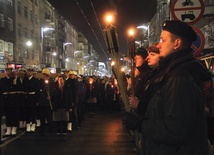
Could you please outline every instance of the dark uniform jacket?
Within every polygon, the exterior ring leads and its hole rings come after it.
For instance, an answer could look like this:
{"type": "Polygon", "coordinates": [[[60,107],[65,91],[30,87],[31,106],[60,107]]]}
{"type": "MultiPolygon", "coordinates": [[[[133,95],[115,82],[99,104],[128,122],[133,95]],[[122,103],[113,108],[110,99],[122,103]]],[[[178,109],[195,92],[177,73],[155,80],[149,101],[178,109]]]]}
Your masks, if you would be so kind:
{"type": "Polygon", "coordinates": [[[2,90],[4,106],[7,107],[19,107],[20,105],[19,98],[21,87],[21,83],[20,78],[18,78],[16,79],[13,77],[7,78],[9,77],[5,77],[1,79],[1,90],[2,90]],[[14,79],[15,79],[15,83],[14,84],[14,79]]]}
{"type": "Polygon", "coordinates": [[[29,77],[25,77],[23,80],[23,87],[24,95],[24,99],[26,102],[25,101],[25,106],[36,106],[37,102],[38,102],[39,92],[39,83],[38,79],[37,79],[34,77],[33,77],[29,79],[29,77]]]}
{"type": "Polygon", "coordinates": [[[47,85],[43,79],[40,80],[41,84],[40,82],[40,95],[39,100],[38,102],[40,107],[50,107],[50,103],[48,99],[47,98],[48,96],[47,89],[49,89],[49,91],[51,98],[51,104],[52,104],[54,96],[56,89],[56,84],[55,84],[53,79],[51,78],[48,79],[48,83],[47,85]]]}
{"type": "Polygon", "coordinates": [[[148,97],[145,97],[145,102],[147,102],[148,106],[143,119],[141,128],[143,137],[143,147],[144,155],[207,155],[208,147],[207,131],[205,113],[205,102],[202,87],[202,82],[210,79],[209,71],[197,60],[192,55],[192,49],[184,49],[176,52],[172,54],[160,61],[160,66],[158,71],[150,81],[146,91],[148,97]]]}
{"type": "Polygon", "coordinates": [[[72,93],[71,94],[71,89],[70,85],[65,85],[62,87],[62,91],[59,87],[57,82],[56,91],[53,93],[55,94],[53,98],[53,108],[54,110],[61,109],[65,109],[67,110],[72,109],[72,100],[73,96],[71,95],[72,93]]]}

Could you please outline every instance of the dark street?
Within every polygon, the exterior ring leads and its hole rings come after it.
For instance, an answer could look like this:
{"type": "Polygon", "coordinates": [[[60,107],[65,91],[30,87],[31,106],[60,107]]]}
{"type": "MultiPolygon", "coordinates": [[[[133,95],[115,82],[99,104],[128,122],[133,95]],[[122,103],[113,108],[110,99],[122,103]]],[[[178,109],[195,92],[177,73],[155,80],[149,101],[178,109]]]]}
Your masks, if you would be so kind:
{"type": "Polygon", "coordinates": [[[3,155],[51,155],[49,154],[55,155],[59,154],[68,155],[68,154],[73,155],[127,155],[136,154],[133,152],[134,144],[131,140],[131,136],[123,127],[121,119],[122,118],[121,114],[117,113],[113,114],[97,112],[94,118],[90,118],[86,117],[82,124],[82,127],[77,130],[72,131],[72,133],[68,133],[66,137],[65,136],[65,141],[60,141],[60,138],[56,135],[45,137],[41,137],[37,134],[24,134],[22,131],[17,137],[6,140],[5,144],[0,146],[0,154],[3,155]]]}

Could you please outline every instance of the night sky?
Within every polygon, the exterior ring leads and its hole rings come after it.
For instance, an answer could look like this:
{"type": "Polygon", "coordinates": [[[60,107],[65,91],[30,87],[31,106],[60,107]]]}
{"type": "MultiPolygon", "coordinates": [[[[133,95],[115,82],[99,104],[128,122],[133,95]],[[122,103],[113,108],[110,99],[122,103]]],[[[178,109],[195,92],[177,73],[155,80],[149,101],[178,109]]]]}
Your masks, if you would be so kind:
{"type": "Polygon", "coordinates": [[[113,24],[116,26],[119,40],[120,52],[126,54],[127,50],[127,39],[128,37],[127,32],[130,27],[136,27],[140,25],[144,24],[150,21],[154,15],[156,11],[156,0],[48,0],[58,11],[61,14],[65,17],[65,19],[69,20],[77,30],[82,32],[83,34],[89,41],[97,52],[99,56],[101,61],[106,61],[109,56],[106,47],[102,31],[106,25],[103,18],[106,12],[112,11],[116,16],[116,22],[113,24]]]}

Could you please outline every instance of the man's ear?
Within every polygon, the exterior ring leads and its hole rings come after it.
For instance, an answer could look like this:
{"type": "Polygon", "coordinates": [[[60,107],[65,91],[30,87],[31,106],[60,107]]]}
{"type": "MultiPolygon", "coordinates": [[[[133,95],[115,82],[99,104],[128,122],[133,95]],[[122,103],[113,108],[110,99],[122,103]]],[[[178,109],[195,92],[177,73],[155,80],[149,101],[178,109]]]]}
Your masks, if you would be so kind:
{"type": "Polygon", "coordinates": [[[179,49],[177,48],[181,47],[182,40],[179,38],[175,40],[174,49],[179,49]]]}

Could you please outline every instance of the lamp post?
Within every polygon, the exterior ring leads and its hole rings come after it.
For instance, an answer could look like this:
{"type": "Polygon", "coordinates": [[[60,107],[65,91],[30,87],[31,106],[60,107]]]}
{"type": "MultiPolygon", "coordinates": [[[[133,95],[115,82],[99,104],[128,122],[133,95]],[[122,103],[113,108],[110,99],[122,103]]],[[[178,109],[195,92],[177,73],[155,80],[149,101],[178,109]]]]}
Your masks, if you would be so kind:
{"type": "Polygon", "coordinates": [[[134,90],[135,83],[133,82],[135,81],[134,74],[135,67],[134,62],[135,45],[134,30],[132,29],[129,30],[128,46],[128,55],[131,61],[131,66],[130,64],[131,72],[131,83],[132,81],[131,88],[131,94],[134,96],[135,93],[134,90]]]}
{"type": "Polygon", "coordinates": [[[70,52],[68,54],[66,46],[68,45],[72,45],[72,43],[70,42],[64,42],[63,45],[63,49],[65,56],[65,67],[66,69],[69,68],[69,64],[68,66],[69,62],[69,57],[71,57],[70,52]]]}
{"type": "Polygon", "coordinates": [[[143,42],[144,44],[145,42],[145,37],[147,37],[147,44],[148,42],[147,46],[148,46],[150,42],[149,39],[149,26],[147,25],[141,25],[136,27],[138,28],[136,29],[142,29],[143,31],[143,40],[139,42],[141,42],[141,47],[143,42]]]}
{"type": "Polygon", "coordinates": [[[106,21],[108,22],[107,28],[103,30],[104,32],[105,39],[108,51],[112,58],[112,62],[113,60],[115,64],[112,67],[112,72],[113,72],[115,76],[118,81],[121,97],[126,111],[129,112],[130,110],[129,103],[127,95],[127,88],[125,87],[126,83],[126,79],[124,74],[122,72],[121,74],[120,65],[121,67],[120,60],[120,54],[118,42],[118,36],[116,32],[116,27],[112,25],[112,23],[113,17],[110,15],[106,17],[106,21]]]}

